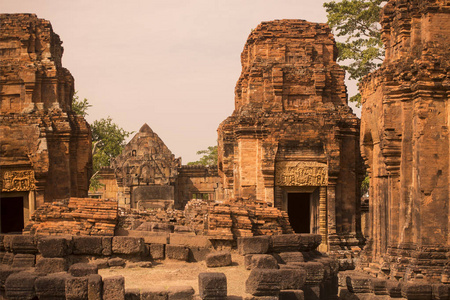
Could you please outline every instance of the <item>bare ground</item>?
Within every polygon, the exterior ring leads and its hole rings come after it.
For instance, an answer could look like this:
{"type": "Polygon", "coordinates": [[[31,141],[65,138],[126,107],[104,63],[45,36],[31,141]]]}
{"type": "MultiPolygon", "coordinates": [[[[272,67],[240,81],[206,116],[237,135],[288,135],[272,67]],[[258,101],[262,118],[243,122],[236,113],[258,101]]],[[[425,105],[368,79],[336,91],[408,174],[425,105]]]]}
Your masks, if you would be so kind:
{"type": "Polygon", "coordinates": [[[228,296],[246,296],[245,289],[245,283],[250,273],[244,266],[244,257],[237,254],[232,254],[233,265],[227,267],[207,268],[205,262],[194,262],[190,263],[170,260],[165,260],[154,263],[153,268],[128,268],[106,269],[100,269],[99,274],[103,277],[107,277],[117,275],[121,275],[125,277],[125,288],[142,288],[150,286],[192,286],[198,296],[198,274],[205,272],[220,272],[225,274],[227,278],[228,296]]]}

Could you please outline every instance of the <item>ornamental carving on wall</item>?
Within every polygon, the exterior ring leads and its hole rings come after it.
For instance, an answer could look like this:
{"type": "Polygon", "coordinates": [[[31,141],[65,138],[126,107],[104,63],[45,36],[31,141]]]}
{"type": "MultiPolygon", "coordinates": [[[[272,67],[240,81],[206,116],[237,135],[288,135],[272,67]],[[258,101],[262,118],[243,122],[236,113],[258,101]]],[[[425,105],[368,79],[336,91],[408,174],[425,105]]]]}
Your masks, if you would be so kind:
{"type": "Polygon", "coordinates": [[[328,183],[328,168],[326,164],[314,162],[297,162],[288,161],[284,162],[276,162],[276,169],[275,184],[278,186],[326,186],[328,183]]]}
{"type": "Polygon", "coordinates": [[[30,170],[22,170],[20,171],[7,171],[3,173],[2,184],[2,191],[5,192],[26,191],[35,190],[35,182],[34,171],[30,170]]]}

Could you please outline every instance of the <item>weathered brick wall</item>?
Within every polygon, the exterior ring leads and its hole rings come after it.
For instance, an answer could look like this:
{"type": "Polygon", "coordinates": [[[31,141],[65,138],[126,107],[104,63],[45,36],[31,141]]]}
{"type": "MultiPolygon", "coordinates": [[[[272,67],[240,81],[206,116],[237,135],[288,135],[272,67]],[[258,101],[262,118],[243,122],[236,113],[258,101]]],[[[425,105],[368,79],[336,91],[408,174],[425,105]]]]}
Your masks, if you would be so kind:
{"type": "Polygon", "coordinates": [[[383,9],[381,21],[382,27],[382,37],[386,50],[386,56],[381,68],[366,77],[360,85],[362,98],[361,150],[370,174],[370,211],[369,244],[365,251],[373,267],[377,264],[392,277],[411,279],[421,272],[426,280],[450,283],[448,264],[450,242],[449,187],[449,145],[448,122],[449,109],[448,100],[450,77],[450,54],[448,47],[450,40],[450,4],[445,1],[410,1],[390,0],[383,9]]]}
{"type": "Polygon", "coordinates": [[[65,201],[44,204],[37,209],[31,218],[30,222],[24,230],[24,233],[29,233],[37,235],[62,235],[66,234],[75,235],[101,235],[110,236],[114,235],[114,231],[118,220],[118,205],[116,201],[86,198],[71,198],[65,201]]]}
{"type": "Polygon", "coordinates": [[[38,19],[35,14],[0,14],[0,33],[0,130],[2,137],[0,152],[1,179],[0,184],[3,193],[14,192],[35,192],[35,203],[31,204],[38,206],[47,202],[72,196],[79,197],[87,195],[91,170],[91,134],[89,126],[85,119],[72,113],[71,104],[74,91],[74,81],[69,71],[62,67],[61,61],[63,50],[59,36],[53,32],[50,22],[42,19],[38,19]],[[26,179],[34,184],[17,184],[21,179],[17,172],[29,172],[26,179]]]}
{"type": "Polygon", "coordinates": [[[238,197],[264,200],[283,210],[288,210],[288,193],[303,192],[312,194],[317,203],[316,208],[319,214],[311,211],[311,219],[320,220],[310,227],[311,233],[322,232],[324,245],[338,249],[343,246],[355,245],[361,242],[359,189],[363,173],[362,162],[359,152],[359,120],[347,105],[347,95],[344,83],[344,72],[336,62],[337,50],[330,28],[325,24],[318,24],[300,20],[278,20],[259,24],[249,36],[241,56],[242,72],[235,89],[235,109],[232,115],[222,122],[218,129],[218,154],[219,174],[223,184],[225,200],[238,197]]]}

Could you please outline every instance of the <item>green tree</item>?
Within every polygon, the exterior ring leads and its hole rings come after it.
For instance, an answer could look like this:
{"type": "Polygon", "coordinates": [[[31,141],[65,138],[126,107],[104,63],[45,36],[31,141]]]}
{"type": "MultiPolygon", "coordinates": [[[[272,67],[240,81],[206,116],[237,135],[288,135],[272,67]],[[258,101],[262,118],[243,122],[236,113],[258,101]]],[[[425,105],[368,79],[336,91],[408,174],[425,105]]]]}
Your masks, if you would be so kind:
{"type": "MultiPolygon", "coordinates": [[[[359,81],[365,76],[380,66],[384,56],[384,50],[381,38],[380,27],[379,22],[382,4],[387,1],[377,0],[343,0],[339,2],[331,1],[323,4],[327,11],[328,24],[333,30],[338,39],[337,46],[339,51],[338,61],[342,61],[346,64],[342,66],[350,75],[349,79],[354,79],[359,81]]],[[[357,103],[358,108],[361,104],[361,97],[359,93],[349,99],[357,103]]]]}
{"type": "Polygon", "coordinates": [[[101,167],[110,165],[111,159],[119,155],[126,144],[125,139],[133,133],[125,130],[114,123],[109,115],[106,119],[95,120],[91,126],[93,146],[93,168],[94,172],[98,171],[101,167]]]}
{"type": "MultiPolygon", "coordinates": [[[[134,132],[129,132],[125,130],[118,125],[108,116],[108,118],[103,118],[99,120],[95,120],[91,125],[92,139],[93,169],[93,175],[90,180],[90,189],[95,190],[101,187],[99,180],[98,172],[102,167],[110,165],[111,159],[115,157],[121,153],[126,143],[125,142],[126,138],[134,132]]],[[[84,117],[87,115],[88,108],[92,107],[86,98],[81,102],[75,92],[72,102],[72,109],[75,113],[84,117]]]]}
{"type": "Polygon", "coordinates": [[[89,114],[87,112],[88,108],[92,107],[92,104],[91,106],[86,98],[85,97],[82,101],[80,100],[79,99],[79,95],[78,97],[77,92],[75,92],[72,101],[72,111],[78,115],[80,115],[84,117],[85,117],[89,114]]]}
{"type": "Polygon", "coordinates": [[[218,161],[218,153],[217,146],[210,146],[205,150],[201,150],[196,153],[198,155],[204,155],[197,161],[193,162],[189,162],[188,165],[195,165],[212,166],[216,166],[218,161]]]}

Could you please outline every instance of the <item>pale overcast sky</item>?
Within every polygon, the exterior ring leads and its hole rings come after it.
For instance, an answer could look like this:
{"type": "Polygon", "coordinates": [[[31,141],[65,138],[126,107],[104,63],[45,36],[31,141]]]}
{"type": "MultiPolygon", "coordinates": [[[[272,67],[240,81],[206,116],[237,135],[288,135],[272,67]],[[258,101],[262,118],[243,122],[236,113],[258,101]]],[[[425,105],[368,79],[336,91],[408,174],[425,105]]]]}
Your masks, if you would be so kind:
{"type": "MultiPolygon", "coordinates": [[[[137,131],[145,122],[154,130],[177,157],[181,156],[183,164],[199,159],[195,152],[216,144],[218,125],[234,110],[234,88],[241,72],[240,55],[249,34],[260,22],[278,19],[301,19],[322,23],[326,23],[326,12],[322,6],[325,1],[309,0],[162,0],[75,0],[0,0],[0,13],[35,13],[39,17],[50,21],[54,30],[62,38],[64,49],[63,64],[75,77],[75,87],[81,99],[87,98],[93,106],[89,111],[88,122],[111,116],[115,122],[128,131],[137,131]]],[[[357,93],[355,82],[348,84],[349,96],[357,93]]]]}

